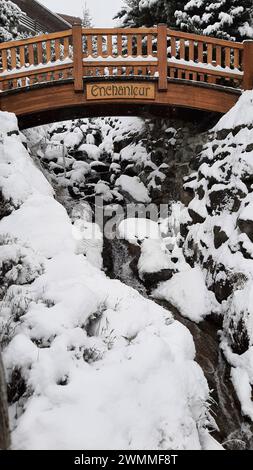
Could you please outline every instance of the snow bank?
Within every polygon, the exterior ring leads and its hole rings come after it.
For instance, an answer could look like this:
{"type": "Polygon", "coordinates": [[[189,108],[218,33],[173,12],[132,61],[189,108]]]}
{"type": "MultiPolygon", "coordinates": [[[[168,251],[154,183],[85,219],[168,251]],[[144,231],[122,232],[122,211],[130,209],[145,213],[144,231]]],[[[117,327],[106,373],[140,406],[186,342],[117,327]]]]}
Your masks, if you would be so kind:
{"type": "Polygon", "coordinates": [[[225,129],[232,129],[238,126],[244,125],[248,125],[253,123],[253,91],[249,90],[244,92],[237,102],[233,108],[219,120],[218,124],[214,127],[213,131],[219,131],[225,129]]]}
{"type": "Polygon", "coordinates": [[[0,236],[19,237],[18,244],[26,241],[43,261],[43,273],[37,272],[36,280],[24,285],[12,285],[7,289],[0,318],[5,347],[3,353],[9,387],[17,393],[10,408],[12,430],[12,444],[14,449],[189,449],[212,448],[216,446],[205,427],[209,421],[207,402],[209,398],[208,385],[200,368],[194,360],[195,350],[192,338],[188,330],[172,318],[170,313],[118,281],[110,280],[82,254],[83,250],[80,224],[74,226],[74,238],[71,229],[71,224],[64,209],[54,200],[52,189],[30,160],[22,145],[18,136],[5,137],[4,145],[0,150],[7,153],[11,147],[9,175],[14,181],[21,179],[25,173],[17,173],[17,161],[20,168],[27,169],[33,191],[19,191],[19,209],[0,220],[0,236]],[[25,385],[25,390],[15,390],[15,374],[19,374],[25,385]]]}
{"type": "Polygon", "coordinates": [[[4,134],[13,133],[19,133],[18,124],[17,118],[16,118],[15,114],[11,113],[7,113],[1,112],[0,117],[0,135],[3,136],[4,134]]]}

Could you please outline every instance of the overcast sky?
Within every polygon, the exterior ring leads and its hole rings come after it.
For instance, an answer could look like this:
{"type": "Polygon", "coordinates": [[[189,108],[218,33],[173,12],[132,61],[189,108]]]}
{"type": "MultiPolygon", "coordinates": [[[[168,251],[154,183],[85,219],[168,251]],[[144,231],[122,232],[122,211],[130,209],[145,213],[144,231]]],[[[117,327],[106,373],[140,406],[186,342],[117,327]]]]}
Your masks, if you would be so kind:
{"type": "MultiPolygon", "coordinates": [[[[112,17],[118,12],[124,0],[86,0],[87,5],[93,18],[94,26],[109,26],[113,25],[112,17]]],[[[61,13],[69,14],[75,16],[82,16],[82,8],[85,4],[85,0],[38,0],[43,4],[53,11],[61,13]]]]}

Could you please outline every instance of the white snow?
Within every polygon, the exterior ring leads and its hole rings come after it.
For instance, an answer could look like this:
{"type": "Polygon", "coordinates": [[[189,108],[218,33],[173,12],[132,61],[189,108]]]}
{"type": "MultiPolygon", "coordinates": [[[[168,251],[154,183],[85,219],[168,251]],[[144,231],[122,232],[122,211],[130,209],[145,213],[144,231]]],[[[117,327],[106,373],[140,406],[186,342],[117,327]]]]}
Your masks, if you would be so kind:
{"type": "Polygon", "coordinates": [[[91,55],[86,57],[82,60],[86,63],[89,62],[98,62],[103,63],[110,62],[108,63],[114,62],[112,63],[123,62],[132,62],[131,66],[132,64],[134,67],[134,62],[157,62],[158,59],[155,57],[150,55],[148,56],[123,56],[117,55],[116,57],[114,56],[106,56],[108,57],[100,56],[91,56],[91,55]]]}
{"type": "Polygon", "coordinates": [[[214,127],[213,131],[218,131],[224,129],[231,129],[241,125],[247,125],[253,123],[253,91],[249,90],[244,92],[235,105],[230,111],[219,120],[218,124],[214,127]]]}
{"type": "MultiPolygon", "coordinates": [[[[209,436],[206,426],[209,421],[208,406],[209,394],[208,385],[201,369],[194,360],[195,348],[191,334],[185,327],[173,319],[171,313],[151,301],[144,298],[133,289],[107,277],[97,266],[93,250],[98,254],[101,249],[101,237],[97,228],[93,239],[93,227],[78,215],[73,226],[64,208],[55,200],[53,191],[45,178],[31,161],[18,136],[4,136],[4,146],[0,142],[1,160],[7,179],[19,184],[17,188],[2,181],[7,195],[12,199],[12,190],[19,203],[18,208],[0,221],[0,237],[18,237],[16,243],[23,247],[26,242],[30,265],[36,264],[35,279],[24,285],[12,285],[7,289],[0,313],[1,332],[7,342],[3,355],[8,381],[15,367],[19,370],[26,383],[28,393],[10,407],[13,449],[172,449],[193,449],[214,448],[218,445],[209,436]],[[18,304],[19,319],[14,321],[13,312],[18,304]],[[38,268],[43,263],[43,272],[38,268]],[[89,245],[91,231],[91,252],[89,245]]],[[[146,220],[136,228],[132,221],[125,235],[135,238],[144,238],[153,231],[155,238],[159,236],[159,225],[146,220]]]]}
{"type": "Polygon", "coordinates": [[[4,70],[0,73],[0,77],[10,76],[19,74],[25,72],[36,72],[44,69],[49,67],[52,68],[56,67],[60,65],[70,65],[74,62],[69,58],[64,58],[66,59],[59,59],[55,61],[50,61],[46,63],[43,64],[41,63],[37,65],[31,64],[26,64],[25,66],[12,68],[11,70],[4,70]]]}
{"type": "Polygon", "coordinates": [[[184,316],[198,323],[199,322],[212,312],[213,305],[216,305],[214,294],[207,289],[201,267],[197,266],[196,267],[187,269],[175,274],[172,279],[161,283],[158,288],[153,291],[152,296],[157,299],[164,299],[173,304],[180,312],[184,316]]]}
{"type": "Polygon", "coordinates": [[[138,263],[138,268],[139,274],[141,278],[144,273],[155,273],[160,271],[164,269],[172,268],[172,264],[170,260],[168,251],[164,242],[160,239],[155,239],[149,238],[143,240],[141,247],[141,254],[138,263]]]}
{"type": "Polygon", "coordinates": [[[168,59],[168,64],[181,64],[189,66],[191,66],[192,69],[197,68],[201,68],[214,71],[217,71],[217,76],[219,71],[222,72],[227,72],[228,75],[231,75],[232,78],[234,74],[235,75],[243,75],[243,72],[236,68],[232,68],[228,66],[224,67],[223,67],[219,65],[214,65],[209,63],[195,62],[191,60],[178,59],[172,56],[172,57],[168,59]]]}
{"type": "Polygon", "coordinates": [[[62,251],[68,252],[73,250],[75,245],[72,236],[72,226],[65,209],[50,196],[38,195],[28,197],[19,209],[13,212],[10,217],[5,217],[1,222],[1,230],[5,233],[10,233],[15,237],[21,239],[36,251],[42,254],[46,257],[50,257],[62,251]]]}
{"type": "Polygon", "coordinates": [[[128,241],[132,244],[138,244],[145,239],[160,239],[160,232],[158,223],[145,218],[127,218],[120,223],[118,227],[119,237],[128,241]]]}
{"type": "Polygon", "coordinates": [[[150,203],[151,201],[148,191],[144,184],[140,179],[140,178],[136,176],[132,177],[126,175],[122,175],[115,181],[115,186],[119,188],[124,192],[128,194],[132,197],[134,201],[139,202],[146,203],[150,203]]]}
{"type": "Polygon", "coordinates": [[[77,254],[84,254],[89,262],[100,269],[102,269],[103,259],[102,261],[103,238],[101,231],[98,225],[85,220],[79,219],[74,222],[72,232],[74,237],[77,242],[76,251],[77,254]]]}
{"type": "Polygon", "coordinates": [[[18,132],[18,122],[16,117],[15,114],[11,113],[2,113],[4,112],[0,113],[0,137],[1,137],[9,132],[18,132]]]}
{"type": "Polygon", "coordinates": [[[82,151],[87,152],[89,158],[93,160],[99,160],[102,152],[100,148],[93,144],[91,144],[85,143],[87,144],[82,144],[78,149],[78,151],[82,151]]]}

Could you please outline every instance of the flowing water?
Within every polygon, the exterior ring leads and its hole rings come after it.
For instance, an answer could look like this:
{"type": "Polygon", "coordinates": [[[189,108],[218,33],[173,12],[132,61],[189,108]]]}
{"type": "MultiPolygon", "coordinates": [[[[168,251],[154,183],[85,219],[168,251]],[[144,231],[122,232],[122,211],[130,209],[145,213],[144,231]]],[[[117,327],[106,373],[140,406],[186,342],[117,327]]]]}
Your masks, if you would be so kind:
{"type": "MultiPolygon", "coordinates": [[[[196,360],[202,368],[209,385],[213,397],[212,411],[219,430],[214,432],[213,436],[227,449],[253,449],[253,427],[247,419],[241,416],[240,406],[230,379],[230,367],[226,362],[219,347],[218,328],[212,321],[207,319],[199,324],[197,324],[183,317],[177,309],[172,305],[165,301],[158,301],[154,300],[166,309],[170,310],[175,318],[189,329],[194,339],[196,350],[196,360]]],[[[130,264],[134,256],[129,253],[129,249],[123,241],[115,239],[112,242],[106,241],[104,253],[104,262],[107,269],[107,274],[112,278],[119,279],[125,284],[132,287],[140,292],[143,296],[149,297],[145,287],[132,270],[130,264]]]]}

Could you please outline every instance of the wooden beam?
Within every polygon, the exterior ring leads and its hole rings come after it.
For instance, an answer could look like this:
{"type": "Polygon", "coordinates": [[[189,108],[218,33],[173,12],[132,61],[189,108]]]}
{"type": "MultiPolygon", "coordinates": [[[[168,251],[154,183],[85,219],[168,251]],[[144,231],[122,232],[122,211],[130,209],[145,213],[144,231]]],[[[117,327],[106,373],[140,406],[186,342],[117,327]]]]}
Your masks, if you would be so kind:
{"type": "Polygon", "coordinates": [[[81,23],[78,23],[74,24],[72,29],[73,45],[73,62],[74,84],[74,88],[75,92],[78,92],[83,91],[83,55],[82,32],[82,27],[81,23]]]}
{"type": "Polygon", "coordinates": [[[157,30],[158,30],[157,41],[157,47],[158,69],[159,76],[158,83],[158,87],[159,91],[166,91],[168,87],[167,78],[167,66],[168,68],[167,61],[167,25],[165,24],[159,24],[157,30]]]}
{"type": "Polygon", "coordinates": [[[244,71],[243,82],[243,89],[245,90],[249,90],[253,89],[253,41],[251,40],[247,40],[242,44],[244,45],[243,56],[243,67],[244,71]]]}

